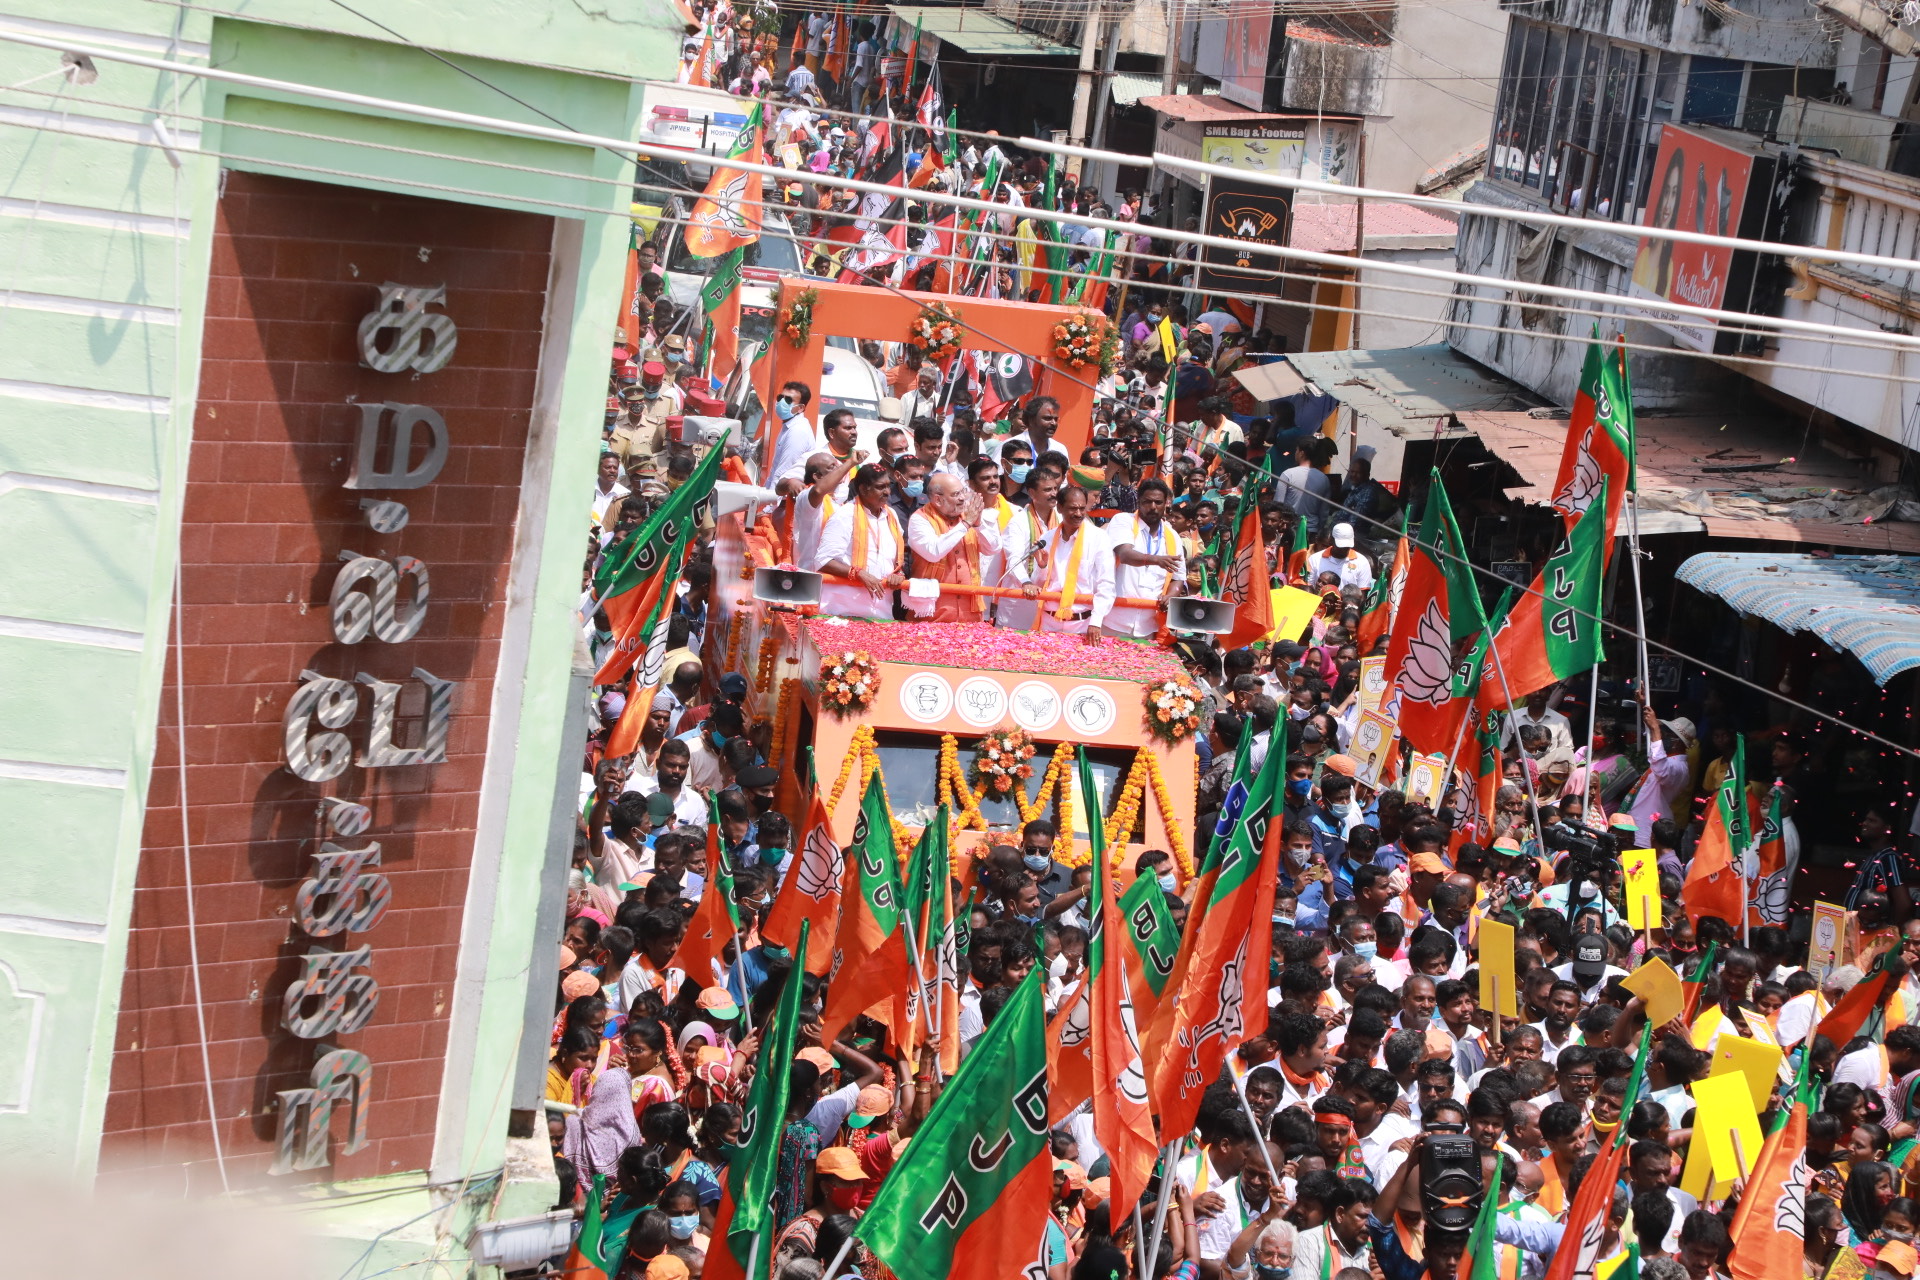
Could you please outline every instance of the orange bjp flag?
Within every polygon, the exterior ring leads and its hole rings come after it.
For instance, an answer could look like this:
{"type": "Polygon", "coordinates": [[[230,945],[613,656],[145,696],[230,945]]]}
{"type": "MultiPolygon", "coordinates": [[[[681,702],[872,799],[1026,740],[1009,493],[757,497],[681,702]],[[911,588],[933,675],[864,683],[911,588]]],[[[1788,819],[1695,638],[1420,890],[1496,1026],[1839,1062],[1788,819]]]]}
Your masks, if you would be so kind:
{"type": "MultiPolygon", "coordinates": [[[[831,936],[837,927],[846,862],[845,852],[834,839],[821,788],[816,784],[810,802],[804,839],[796,853],[797,863],[792,866],[774,900],[761,933],[765,939],[792,952],[797,944],[803,923],[814,921],[816,936],[831,936]]],[[[815,946],[808,951],[807,972],[825,977],[833,967],[833,947],[815,946]]]]}
{"type": "Polygon", "coordinates": [[[707,860],[709,878],[699,903],[670,965],[681,970],[699,987],[715,986],[716,969],[725,969],[724,951],[728,942],[738,937],[741,927],[734,901],[733,877],[720,838],[721,828],[716,799],[710,797],[707,860]]]}
{"type": "Polygon", "coordinates": [[[1734,1280],[1773,1280],[1794,1275],[1801,1262],[1804,1244],[1806,1194],[1810,1170],[1805,1158],[1808,1115],[1806,1100],[1795,1100],[1785,1124],[1767,1137],[1735,1214],[1730,1232],[1734,1242],[1728,1265],[1734,1280]]]}
{"type": "Polygon", "coordinates": [[[911,967],[903,929],[902,886],[892,835],[891,816],[883,784],[877,772],[867,783],[842,882],[839,925],[832,950],[834,970],[821,1018],[821,1044],[828,1045],[859,1016],[883,1004],[889,1005],[888,1023],[894,1039],[903,1043],[910,1034],[908,1012],[912,994],[911,967]]]}

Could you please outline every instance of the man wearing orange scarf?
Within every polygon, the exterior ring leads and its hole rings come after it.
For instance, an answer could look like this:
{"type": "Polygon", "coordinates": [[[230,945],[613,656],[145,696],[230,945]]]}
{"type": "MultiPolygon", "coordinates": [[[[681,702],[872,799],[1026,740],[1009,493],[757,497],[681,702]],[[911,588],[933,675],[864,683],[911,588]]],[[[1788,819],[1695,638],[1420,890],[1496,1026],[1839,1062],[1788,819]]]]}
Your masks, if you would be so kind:
{"type": "MultiPolygon", "coordinates": [[[[982,518],[981,504],[960,479],[948,474],[934,474],[928,482],[928,504],[912,515],[907,524],[908,544],[913,553],[914,576],[949,584],[979,586],[982,582],[982,564],[1000,548],[998,522],[982,518]]],[[[982,597],[943,592],[934,604],[928,620],[940,622],[977,622],[983,616],[982,597]]]]}
{"type": "Polygon", "coordinates": [[[1085,521],[1091,495],[1074,485],[1061,490],[1058,501],[1060,524],[1047,534],[1037,565],[1036,581],[1024,590],[1029,597],[1044,591],[1061,593],[1059,602],[1046,602],[1039,608],[1040,631],[1084,635],[1090,644],[1096,644],[1115,599],[1115,559],[1104,531],[1085,521]]]}
{"type": "Polygon", "coordinates": [[[836,511],[823,527],[812,568],[830,576],[853,579],[856,586],[830,582],[822,586],[821,613],[878,620],[892,620],[893,591],[904,584],[905,537],[899,520],[889,504],[891,478],[887,468],[870,463],[859,468],[854,481],[855,501],[836,511]]]}

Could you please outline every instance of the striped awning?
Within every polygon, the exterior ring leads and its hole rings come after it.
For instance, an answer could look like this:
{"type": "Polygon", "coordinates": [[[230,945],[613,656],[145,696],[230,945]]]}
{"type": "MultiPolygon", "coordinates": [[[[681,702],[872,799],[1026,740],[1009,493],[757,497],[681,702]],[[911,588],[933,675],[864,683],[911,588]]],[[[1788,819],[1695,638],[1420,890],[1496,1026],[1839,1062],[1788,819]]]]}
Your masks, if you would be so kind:
{"type": "Polygon", "coordinates": [[[1881,686],[1903,671],[1920,666],[1920,559],[1898,555],[1814,557],[1764,552],[1710,552],[1692,556],[1678,569],[1678,580],[1722,599],[1743,614],[1761,618],[1784,630],[1811,633],[1831,647],[1854,655],[1881,686]]]}

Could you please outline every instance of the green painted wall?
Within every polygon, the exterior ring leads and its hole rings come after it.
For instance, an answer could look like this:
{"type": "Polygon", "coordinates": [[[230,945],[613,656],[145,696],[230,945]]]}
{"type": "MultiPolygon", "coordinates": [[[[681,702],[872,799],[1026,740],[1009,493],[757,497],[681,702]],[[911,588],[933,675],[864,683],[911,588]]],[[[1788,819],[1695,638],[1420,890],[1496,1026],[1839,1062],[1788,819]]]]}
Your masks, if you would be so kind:
{"type": "MultiPolygon", "coordinates": [[[[518,208],[571,220],[556,244],[557,280],[538,416],[551,425],[527,479],[541,502],[522,511],[516,578],[524,670],[516,705],[496,702],[497,855],[473,887],[433,1179],[485,1179],[503,1166],[508,1096],[533,944],[533,914],[552,798],[578,588],[579,494],[593,468],[610,330],[623,277],[629,165],[605,151],[445,126],[102,61],[92,86],[52,77],[7,98],[16,114],[0,123],[0,261],[8,265],[0,319],[0,544],[35,551],[0,560],[0,830],[7,831],[8,874],[0,879],[0,1162],[91,1173],[98,1153],[176,570],[181,464],[188,443],[213,214],[222,166],[518,208]],[[168,104],[178,167],[154,143],[154,110],[168,104]]],[[[643,78],[672,76],[679,31],[666,1],[385,0],[359,9],[391,31],[325,0],[229,0],[194,9],[112,0],[21,0],[14,13],[72,42],[382,97],[614,136],[633,136],[643,78]],[[405,45],[417,40],[459,66],[405,45]]],[[[399,1188],[342,1210],[308,1196],[314,1226],[351,1260],[385,1230],[363,1269],[456,1255],[492,1193],[394,1230],[447,1200],[399,1188]]],[[[0,83],[15,84],[59,67],[57,53],[0,41],[0,83]]],[[[539,1180],[519,1175],[496,1206],[504,1217],[544,1208],[539,1180]]]]}

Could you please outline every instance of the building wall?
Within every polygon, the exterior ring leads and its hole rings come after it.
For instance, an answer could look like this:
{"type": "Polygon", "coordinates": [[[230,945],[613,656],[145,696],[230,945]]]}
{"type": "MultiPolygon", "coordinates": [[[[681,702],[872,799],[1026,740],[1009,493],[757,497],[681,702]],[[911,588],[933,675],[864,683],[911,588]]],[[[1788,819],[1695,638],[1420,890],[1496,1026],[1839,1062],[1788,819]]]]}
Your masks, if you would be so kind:
{"type": "MultiPolygon", "coordinates": [[[[0,369],[0,539],[31,551],[0,571],[0,818],[8,835],[8,875],[0,880],[0,1162],[89,1176],[99,1160],[122,983],[167,660],[186,461],[193,440],[205,306],[223,169],[530,212],[553,220],[546,294],[510,575],[501,603],[499,668],[452,971],[443,1051],[410,1108],[432,1107],[430,1144],[408,1137],[409,1172],[354,1184],[384,1194],[340,1198],[308,1219],[373,1269],[456,1253],[487,1197],[453,1215],[422,1174],[450,1184],[499,1172],[506,1142],[504,1109],[536,946],[531,915],[547,850],[582,555],[578,491],[590,476],[628,233],[629,161],[601,149],[432,123],[380,108],[317,104],[295,92],[214,89],[194,79],[102,59],[95,85],[39,80],[48,96],[12,95],[10,128],[0,133],[0,253],[13,264],[0,369]]],[[[378,10],[389,32],[326,0],[245,0],[248,22],[227,22],[209,6],[129,5],[117,0],[16,0],[1,17],[73,46],[123,50],[489,115],[632,137],[641,99],[629,77],[672,76],[676,21],[661,0],[618,0],[533,13],[505,0],[395,0],[378,10]],[[430,37],[446,61],[404,45],[430,37]]],[[[59,53],[0,41],[0,73],[11,86],[59,69],[59,53]]],[[[250,868],[257,881],[208,898],[212,914],[257,891],[263,913],[284,903],[285,867],[250,868]]],[[[204,1102],[173,1093],[174,1121],[205,1126],[204,1102]]],[[[174,1069],[204,1093],[196,1040],[174,1069]]],[[[494,1206],[503,1215],[544,1207],[507,1189],[494,1206]]],[[[148,883],[165,884],[179,872],[157,852],[148,883]]],[[[188,745],[211,725],[188,715],[188,745]]],[[[203,939],[219,952],[231,919],[203,939]]]]}
{"type": "Polygon", "coordinates": [[[1439,0],[1401,6],[1385,75],[1382,118],[1369,122],[1366,185],[1412,193],[1423,176],[1486,139],[1485,123],[1493,109],[1506,36],[1507,14],[1496,0],[1439,0]]]}
{"type": "MultiPolygon", "coordinates": [[[[182,527],[182,645],[170,660],[140,862],[103,1157],[114,1173],[145,1177],[157,1166],[186,1165],[188,1189],[213,1188],[183,882],[182,801],[192,842],[204,1011],[229,1175],[259,1176],[274,1158],[277,1126],[290,1122],[278,1092],[305,1087],[319,1050],[284,1027],[282,1010],[312,948],[340,953],[368,943],[379,1002],[365,1031],[324,1035],[325,1046],[363,1052],[372,1065],[367,1149],[334,1159],[333,1178],[424,1168],[430,1163],[462,921],[539,356],[553,229],[551,217],[239,172],[229,174],[218,202],[200,387],[182,527]],[[365,670],[418,698],[414,667],[455,683],[443,762],[380,769],[352,766],[327,783],[306,782],[285,768],[283,719],[308,670],[348,683],[365,670]],[[337,643],[335,582],[352,555],[424,562],[431,588],[418,634],[398,643],[337,643]],[[446,421],[446,465],[421,489],[348,489],[366,403],[424,404],[446,421]],[[445,287],[441,313],[457,334],[452,362],[434,373],[366,369],[358,331],[387,281],[445,287]],[[318,935],[300,927],[297,893],[327,880],[316,859],[324,842],[383,854],[365,869],[392,896],[370,928],[318,935]],[[369,807],[366,832],[333,835],[317,817],[322,795],[369,807]],[[405,502],[410,518],[397,533],[369,529],[361,499],[405,502]],[[187,771],[180,775],[180,697],[184,696],[187,771]]],[[[361,746],[374,715],[365,686],[348,736],[361,746]]],[[[427,726],[410,716],[401,730],[416,744],[427,726]]],[[[410,584],[397,592],[402,613],[416,596],[410,584]]]]}

